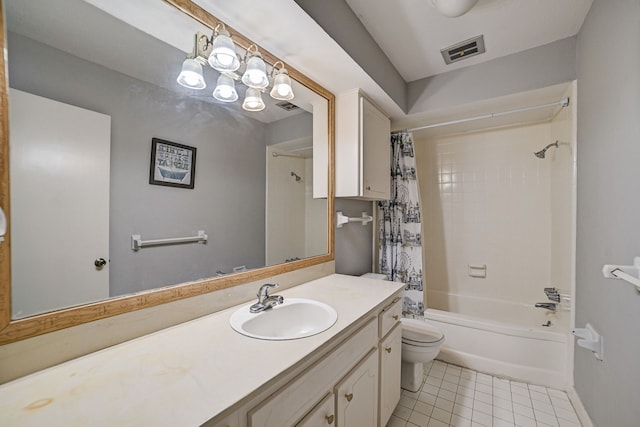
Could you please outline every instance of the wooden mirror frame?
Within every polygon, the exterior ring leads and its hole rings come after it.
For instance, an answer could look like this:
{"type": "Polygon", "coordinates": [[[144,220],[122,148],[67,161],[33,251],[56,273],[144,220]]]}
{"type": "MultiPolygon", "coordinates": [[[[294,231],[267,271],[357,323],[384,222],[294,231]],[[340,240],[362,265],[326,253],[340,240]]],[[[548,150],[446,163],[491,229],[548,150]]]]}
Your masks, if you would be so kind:
{"type": "MultiPolygon", "coordinates": [[[[108,299],[103,301],[59,310],[16,320],[11,320],[11,263],[10,259],[11,235],[9,228],[3,242],[0,242],[0,345],[6,344],[55,331],[137,310],[196,296],[328,262],[334,260],[334,172],[335,98],[333,94],[287,64],[290,76],[328,101],[328,157],[327,238],[328,253],[287,263],[264,267],[244,272],[166,287],[108,299]]],[[[0,56],[0,206],[4,211],[10,226],[9,139],[8,105],[7,50],[5,28],[4,3],[0,0],[0,41],[4,54],[0,56]]],[[[169,4],[201,23],[212,29],[221,21],[201,7],[189,0],[164,0],[169,4]]],[[[254,43],[225,23],[226,27],[236,44],[244,48],[254,43]]],[[[279,59],[261,47],[258,48],[266,61],[273,64],[279,59]]]]}

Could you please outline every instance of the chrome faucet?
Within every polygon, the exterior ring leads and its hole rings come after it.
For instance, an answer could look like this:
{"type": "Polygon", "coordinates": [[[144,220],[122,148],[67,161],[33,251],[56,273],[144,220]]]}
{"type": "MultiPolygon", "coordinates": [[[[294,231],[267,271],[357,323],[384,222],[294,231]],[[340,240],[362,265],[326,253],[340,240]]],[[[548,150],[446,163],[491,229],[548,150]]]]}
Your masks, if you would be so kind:
{"type": "Polygon", "coordinates": [[[557,304],[553,302],[538,302],[540,303],[536,303],[535,306],[537,308],[542,308],[555,312],[557,307],[557,304]]]}
{"type": "Polygon", "coordinates": [[[284,302],[284,298],[279,295],[269,295],[269,291],[271,288],[275,288],[279,286],[278,284],[263,284],[260,288],[257,294],[258,302],[254,304],[250,307],[250,313],[258,313],[269,309],[278,304],[282,304],[284,302]]]}

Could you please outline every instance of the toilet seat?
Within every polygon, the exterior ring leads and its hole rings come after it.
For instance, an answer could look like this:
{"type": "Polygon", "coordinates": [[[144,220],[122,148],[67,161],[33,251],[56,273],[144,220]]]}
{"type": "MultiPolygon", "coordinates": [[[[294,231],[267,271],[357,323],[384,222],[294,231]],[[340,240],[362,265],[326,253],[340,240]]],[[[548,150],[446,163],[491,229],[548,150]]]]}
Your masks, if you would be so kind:
{"type": "Polygon", "coordinates": [[[444,334],[439,329],[434,326],[429,324],[424,321],[416,319],[402,318],[402,342],[405,344],[418,347],[425,347],[440,344],[444,339],[444,334]]]}

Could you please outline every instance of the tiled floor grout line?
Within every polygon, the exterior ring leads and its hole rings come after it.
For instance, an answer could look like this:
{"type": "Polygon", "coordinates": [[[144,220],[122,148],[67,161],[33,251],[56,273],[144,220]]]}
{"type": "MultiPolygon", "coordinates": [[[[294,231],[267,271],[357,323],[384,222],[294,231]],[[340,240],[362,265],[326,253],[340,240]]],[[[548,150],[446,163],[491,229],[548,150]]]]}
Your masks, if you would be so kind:
{"type": "Polygon", "coordinates": [[[561,391],[492,376],[439,361],[435,361],[425,365],[425,373],[424,380],[417,392],[402,391],[401,399],[387,427],[528,427],[581,427],[578,419],[572,406],[565,393],[561,391]]]}

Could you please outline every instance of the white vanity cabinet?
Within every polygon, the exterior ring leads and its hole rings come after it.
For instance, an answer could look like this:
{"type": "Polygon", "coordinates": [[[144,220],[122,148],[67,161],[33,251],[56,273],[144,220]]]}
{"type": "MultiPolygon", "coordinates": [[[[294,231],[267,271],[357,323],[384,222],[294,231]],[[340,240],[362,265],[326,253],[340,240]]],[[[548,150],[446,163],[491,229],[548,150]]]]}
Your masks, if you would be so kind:
{"type": "Polygon", "coordinates": [[[336,197],[345,197],[369,200],[388,200],[390,196],[390,120],[387,115],[365,96],[361,91],[357,89],[337,95],[336,100],[335,182],[336,188],[336,197]]]}
{"type": "Polygon", "coordinates": [[[306,370],[295,378],[284,387],[272,393],[270,397],[260,403],[247,413],[248,427],[275,427],[292,426],[305,417],[320,402],[327,392],[332,391],[336,384],[352,370],[355,365],[378,346],[378,323],[376,319],[371,319],[346,341],[314,365],[306,370]]]}
{"type": "Polygon", "coordinates": [[[226,427],[328,427],[365,427],[385,426],[400,398],[400,372],[401,366],[400,353],[401,337],[400,318],[402,301],[398,292],[385,305],[370,313],[356,325],[350,335],[323,356],[267,387],[240,406],[238,410],[221,421],[211,421],[205,426],[226,427]]]}
{"type": "Polygon", "coordinates": [[[96,427],[128,425],[229,427],[333,427],[376,427],[385,423],[380,420],[395,403],[399,362],[388,358],[395,354],[393,338],[399,322],[399,305],[403,284],[337,274],[331,274],[281,291],[284,298],[314,298],[333,307],[338,315],[334,324],[324,332],[302,339],[278,341],[254,339],[236,332],[230,325],[232,314],[247,309],[247,304],[236,306],[72,360],[0,386],[0,413],[5,424],[20,427],[46,425],[51,427],[76,426],[84,414],[92,419],[96,427]],[[144,395],[145,399],[134,405],[123,405],[144,395]],[[105,395],[119,398],[104,400],[105,395]]]}

